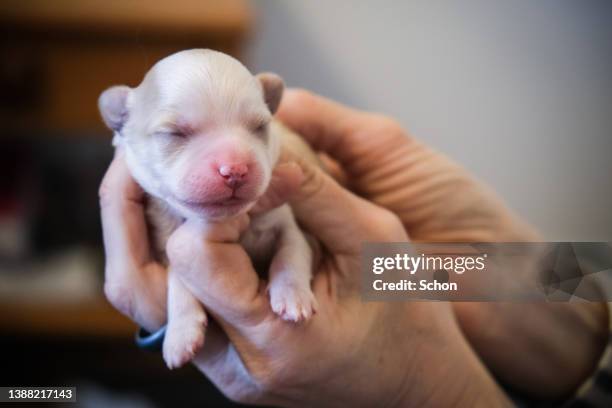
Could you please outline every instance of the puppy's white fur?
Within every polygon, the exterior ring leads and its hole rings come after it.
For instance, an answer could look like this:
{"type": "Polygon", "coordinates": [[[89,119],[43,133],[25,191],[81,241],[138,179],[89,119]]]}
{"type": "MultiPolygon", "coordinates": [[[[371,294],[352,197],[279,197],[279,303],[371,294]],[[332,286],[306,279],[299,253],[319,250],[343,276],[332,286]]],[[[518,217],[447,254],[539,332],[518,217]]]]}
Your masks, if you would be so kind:
{"type": "MultiPolygon", "coordinates": [[[[114,144],[121,147],[132,175],[150,196],[147,214],[155,247],[161,262],[168,263],[165,253],[166,242],[174,230],[186,220],[198,220],[202,222],[222,222],[248,211],[266,190],[279,155],[281,131],[272,118],[282,95],[282,79],[272,74],[252,75],[240,62],[224,54],[209,50],[189,50],[174,54],[158,62],[148,73],[138,87],[117,86],[110,88],[100,96],[99,105],[105,123],[115,131],[114,144]]],[[[265,214],[253,217],[250,226],[241,238],[241,243],[255,261],[271,260],[268,287],[272,310],[285,320],[296,321],[308,319],[315,310],[315,300],[310,289],[312,253],[287,204],[265,214]]],[[[203,343],[206,317],[203,307],[184,286],[168,264],[168,326],[164,343],[164,357],[169,367],[178,367],[191,360],[203,343]]]]}

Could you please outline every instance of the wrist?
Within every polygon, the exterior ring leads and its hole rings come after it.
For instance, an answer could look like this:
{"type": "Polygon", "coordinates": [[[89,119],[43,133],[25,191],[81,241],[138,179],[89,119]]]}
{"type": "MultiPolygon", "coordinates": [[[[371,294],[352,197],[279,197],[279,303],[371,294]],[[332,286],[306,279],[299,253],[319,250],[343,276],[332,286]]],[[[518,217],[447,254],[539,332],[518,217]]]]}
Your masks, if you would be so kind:
{"type": "Polygon", "coordinates": [[[499,379],[517,390],[538,398],[554,400],[565,397],[575,391],[578,386],[589,377],[601,356],[604,349],[607,336],[608,318],[606,305],[595,303],[542,303],[520,304],[498,303],[456,303],[454,308],[462,329],[473,348],[499,379]]]}

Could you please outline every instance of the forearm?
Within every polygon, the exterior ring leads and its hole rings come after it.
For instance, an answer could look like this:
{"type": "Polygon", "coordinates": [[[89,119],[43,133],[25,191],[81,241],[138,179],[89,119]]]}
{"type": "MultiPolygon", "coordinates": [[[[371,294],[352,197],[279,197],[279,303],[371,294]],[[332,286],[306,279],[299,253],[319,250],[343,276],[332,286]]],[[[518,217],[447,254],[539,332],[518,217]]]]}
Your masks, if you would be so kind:
{"type": "Polygon", "coordinates": [[[606,305],[602,303],[540,303],[522,304],[500,303],[455,303],[454,309],[461,326],[472,346],[495,375],[507,384],[536,397],[554,400],[568,396],[591,374],[604,349],[607,336],[608,317],[606,305]]]}

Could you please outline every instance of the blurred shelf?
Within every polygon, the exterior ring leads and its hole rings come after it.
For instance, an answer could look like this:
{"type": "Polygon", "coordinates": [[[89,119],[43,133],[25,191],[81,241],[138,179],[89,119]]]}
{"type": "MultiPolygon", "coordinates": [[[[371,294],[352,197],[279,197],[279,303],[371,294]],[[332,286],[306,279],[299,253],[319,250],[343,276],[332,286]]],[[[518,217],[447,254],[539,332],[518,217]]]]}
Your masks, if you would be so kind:
{"type": "Polygon", "coordinates": [[[136,326],[112,307],[105,299],[101,298],[89,302],[69,303],[37,303],[24,301],[16,302],[10,302],[0,301],[0,331],[5,334],[39,336],[76,337],[103,337],[126,338],[134,335],[136,326]]]}
{"type": "Polygon", "coordinates": [[[91,134],[110,135],[103,125],[97,109],[97,98],[104,89],[115,84],[137,85],[151,65],[161,58],[180,50],[192,48],[212,48],[239,58],[245,37],[251,31],[252,11],[248,2],[243,0],[185,0],[163,1],[133,0],[2,0],[0,6],[0,85],[3,90],[0,100],[0,116],[5,130],[4,134],[30,132],[55,134],[61,131],[67,135],[91,134]]]}
{"type": "Polygon", "coordinates": [[[244,34],[251,24],[251,12],[245,0],[184,0],[162,1],[139,0],[4,0],[0,4],[0,21],[6,24],[18,25],[24,29],[43,30],[50,28],[61,31],[77,30],[82,31],[112,33],[116,34],[138,32],[145,35],[184,36],[212,33],[227,35],[244,34]]]}

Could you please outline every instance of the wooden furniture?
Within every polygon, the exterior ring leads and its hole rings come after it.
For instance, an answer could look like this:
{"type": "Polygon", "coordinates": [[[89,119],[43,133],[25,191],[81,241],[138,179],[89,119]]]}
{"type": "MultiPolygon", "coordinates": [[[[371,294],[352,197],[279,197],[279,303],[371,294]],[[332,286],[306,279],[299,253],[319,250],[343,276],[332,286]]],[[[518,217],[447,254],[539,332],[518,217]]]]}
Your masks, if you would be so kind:
{"type": "Polygon", "coordinates": [[[198,47],[213,48],[238,57],[242,41],[251,27],[251,10],[244,0],[184,0],[162,1],[135,0],[4,0],[0,2],[0,86],[3,90],[0,100],[0,117],[5,129],[79,132],[104,129],[97,110],[97,98],[101,91],[113,84],[137,85],[153,62],[178,50],[198,47]]]}
{"type": "Polygon", "coordinates": [[[136,325],[116,311],[101,296],[99,299],[84,303],[60,303],[46,304],[25,302],[0,302],[0,328],[4,333],[49,337],[83,337],[87,338],[98,337],[126,338],[134,336],[136,329],[136,325]]]}

